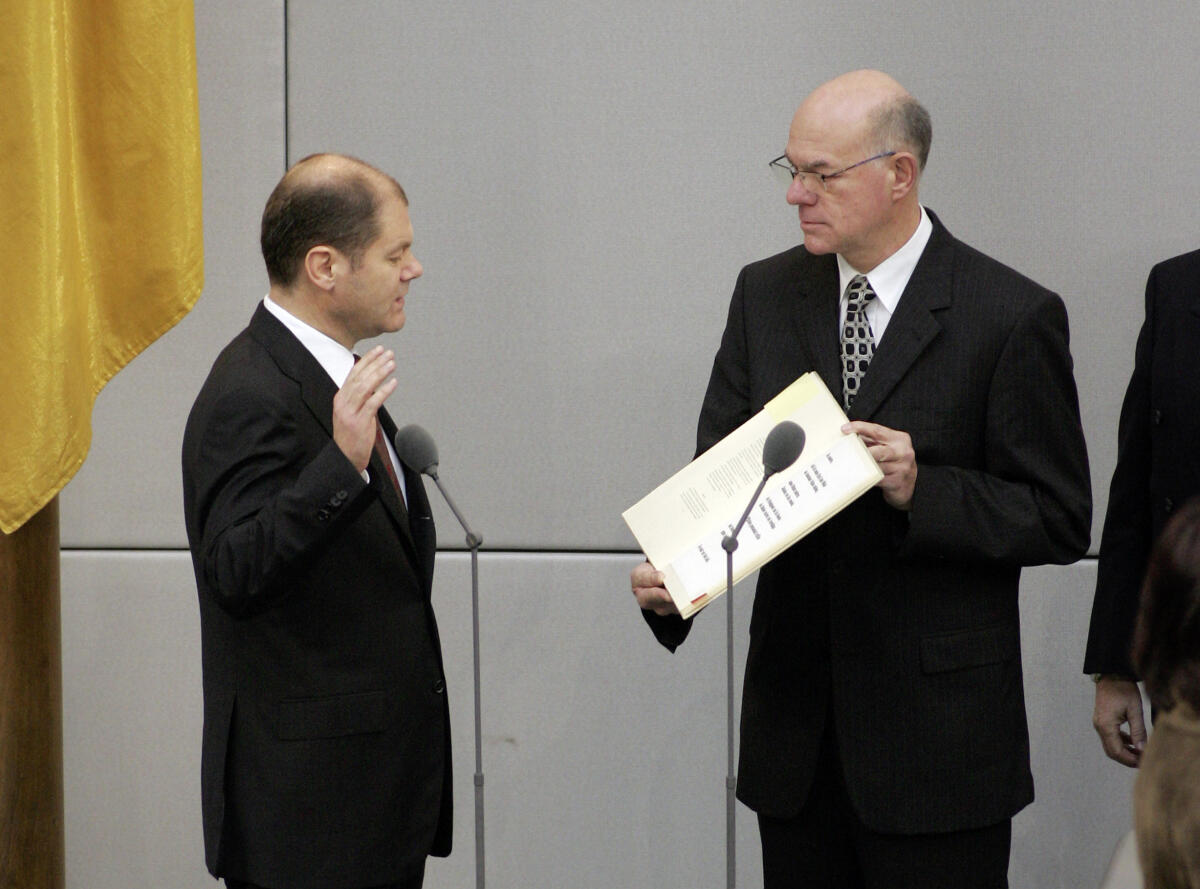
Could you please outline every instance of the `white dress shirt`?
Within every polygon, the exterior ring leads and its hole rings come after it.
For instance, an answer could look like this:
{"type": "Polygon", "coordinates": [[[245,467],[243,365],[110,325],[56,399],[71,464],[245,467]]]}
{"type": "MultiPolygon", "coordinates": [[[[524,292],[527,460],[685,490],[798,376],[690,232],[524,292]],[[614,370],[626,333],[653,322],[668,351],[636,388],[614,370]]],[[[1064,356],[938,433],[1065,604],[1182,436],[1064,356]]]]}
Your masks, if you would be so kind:
{"type": "MultiPolygon", "coordinates": [[[[920,221],[912,236],[903,246],[865,275],[877,297],[867,304],[866,313],[875,346],[878,348],[890,319],[894,313],[904,290],[932,234],[932,224],[925,210],[921,207],[920,221]]],[[[852,279],[861,273],[852,267],[839,253],[837,257],[840,285],[839,310],[839,333],[844,325],[848,304],[847,288],[852,279]]]]}
{"type": "MultiPolygon", "coordinates": [[[[265,308],[288,328],[321,366],[340,390],[356,360],[355,355],[335,340],[293,315],[267,295],[263,301],[265,308]]],[[[407,504],[407,495],[404,475],[392,443],[384,436],[385,445],[399,484],[402,497],[407,504]]],[[[364,469],[361,474],[369,483],[369,473],[364,469]]]]}

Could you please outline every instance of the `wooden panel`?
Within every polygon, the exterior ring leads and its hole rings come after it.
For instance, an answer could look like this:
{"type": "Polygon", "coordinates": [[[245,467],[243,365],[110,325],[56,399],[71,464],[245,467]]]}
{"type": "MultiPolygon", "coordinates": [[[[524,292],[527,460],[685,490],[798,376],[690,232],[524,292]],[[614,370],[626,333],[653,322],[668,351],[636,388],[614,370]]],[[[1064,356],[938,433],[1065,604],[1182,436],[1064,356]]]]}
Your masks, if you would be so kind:
{"type": "Polygon", "coordinates": [[[59,510],[57,497],[12,535],[0,535],[0,886],[60,889],[64,884],[63,772],[59,544],[59,510]]]}

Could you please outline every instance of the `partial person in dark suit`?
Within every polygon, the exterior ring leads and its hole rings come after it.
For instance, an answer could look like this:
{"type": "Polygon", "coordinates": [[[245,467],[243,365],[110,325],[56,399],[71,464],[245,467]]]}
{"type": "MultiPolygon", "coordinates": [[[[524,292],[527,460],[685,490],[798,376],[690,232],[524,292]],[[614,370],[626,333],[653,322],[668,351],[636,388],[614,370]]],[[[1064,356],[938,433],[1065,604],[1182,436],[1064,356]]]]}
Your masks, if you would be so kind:
{"type": "Polygon", "coordinates": [[[1173,511],[1200,491],[1200,461],[1191,452],[1200,438],[1200,375],[1195,372],[1195,358],[1200,349],[1200,250],[1157,263],[1148,277],[1145,294],[1145,318],[1136,343],[1134,369],[1125,395],[1119,423],[1117,463],[1112,478],[1100,548],[1097,584],[1083,669],[1097,681],[1093,722],[1107,756],[1127,766],[1137,766],[1146,741],[1145,717],[1130,653],[1139,594],[1153,544],[1173,511]]]}
{"type": "MultiPolygon", "coordinates": [[[[1089,475],[1069,351],[1066,309],[1058,296],[955,239],[918,201],[918,184],[932,140],[929,114],[898,83],[880,72],[858,70],[815,89],[796,112],[781,159],[805,243],[741,270],[699,419],[697,452],[702,452],[740,425],[800,374],[813,370],[849,405],[846,432],[860,435],[884,473],[880,485],[762,569],[754,599],[742,703],[738,798],[758,814],[766,887],[1006,887],[1012,816],[1033,799],[1020,655],[1018,585],[1022,565],[1073,562],[1087,550],[1090,520],[1089,475]]],[[[676,615],[655,566],[645,563],[632,571],[632,590],[660,641],[673,651],[691,627],[676,615]]]]}
{"type": "Polygon", "coordinates": [[[420,887],[427,855],[448,855],[451,841],[451,769],[448,709],[438,634],[430,599],[436,536],[420,476],[398,460],[390,444],[396,426],[382,405],[397,387],[395,355],[378,345],[356,360],[355,343],[403,327],[409,282],[421,275],[405,193],[392,178],[363,162],[337,155],[314,155],[292,166],[270,196],[262,219],[262,246],[271,289],[246,328],[221,352],[193,406],[185,431],[182,461],[187,532],[198,586],[203,650],[204,723],[201,779],[207,866],[229,886],[274,889],[351,889],[355,887],[420,887]]]}

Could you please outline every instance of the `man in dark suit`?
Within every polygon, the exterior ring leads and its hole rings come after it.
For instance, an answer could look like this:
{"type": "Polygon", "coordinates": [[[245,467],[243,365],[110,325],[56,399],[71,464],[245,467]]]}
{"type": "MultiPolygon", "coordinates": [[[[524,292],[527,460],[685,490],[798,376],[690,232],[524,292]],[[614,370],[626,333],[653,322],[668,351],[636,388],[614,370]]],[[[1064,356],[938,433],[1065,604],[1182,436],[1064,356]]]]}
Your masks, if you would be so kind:
{"type": "Polygon", "coordinates": [[[1200,376],[1193,365],[1200,346],[1200,250],[1156,264],[1149,275],[1145,295],[1145,319],[1137,339],[1134,370],[1125,395],[1119,423],[1117,463],[1112,478],[1100,549],[1098,576],[1083,670],[1097,679],[1093,721],[1107,756],[1127,766],[1137,766],[1146,740],[1145,720],[1130,651],[1142,582],[1152,547],[1171,513],[1200,491],[1200,462],[1190,452],[1200,438],[1200,376]]]}
{"type": "MultiPolygon", "coordinates": [[[[754,601],[743,693],[738,797],[759,815],[766,887],[989,888],[1007,885],[1011,816],[1033,799],[1020,661],[1018,586],[1021,565],[1072,562],[1086,551],[1090,520],[1089,475],[1072,372],[1065,308],[1057,296],[957,240],[917,200],[917,186],[932,136],[928,114],[898,83],[880,72],[859,70],[814,90],[795,113],[784,158],[789,202],[797,207],[805,244],[744,268],[738,279],[699,420],[698,453],[722,439],[803,372],[814,371],[849,405],[845,432],[860,434],[884,473],[880,485],[762,569],[754,601]]],[[[661,586],[662,574],[647,562],[632,571],[633,592],[661,642],[673,649],[688,633],[661,586]]]]}
{"type": "Polygon", "coordinates": [[[296,163],[276,186],[263,214],[262,243],[271,289],[246,328],[220,353],[192,409],[183,440],[185,521],[199,593],[203,654],[204,714],[202,796],[207,865],[230,886],[275,889],[337,889],[421,886],[427,854],[448,855],[451,837],[451,770],[448,711],[438,635],[430,598],[436,537],[420,475],[398,461],[389,443],[396,427],[382,406],[397,386],[394,353],[375,346],[358,361],[352,351],[357,341],[402,328],[408,284],[423,271],[412,251],[413,234],[405,192],[392,178],[359,160],[320,154],[296,163]]]}

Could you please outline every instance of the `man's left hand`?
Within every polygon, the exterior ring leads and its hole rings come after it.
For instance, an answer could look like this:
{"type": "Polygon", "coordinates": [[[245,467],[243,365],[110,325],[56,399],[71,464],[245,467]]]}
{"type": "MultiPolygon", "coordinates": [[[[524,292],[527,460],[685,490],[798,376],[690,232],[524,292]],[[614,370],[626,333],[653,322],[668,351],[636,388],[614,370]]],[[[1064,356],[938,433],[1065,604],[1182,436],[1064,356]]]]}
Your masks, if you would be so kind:
{"type": "Polygon", "coordinates": [[[884,475],[883,479],[879,482],[885,501],[894,508],[906,511],[910,509],[917,475],[917,465],[910,437],[907,433],[864,421],[851,421],[842,427],[841,431],[846,434],[853,433],[859,435],[884,475]]]}

